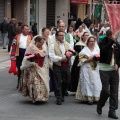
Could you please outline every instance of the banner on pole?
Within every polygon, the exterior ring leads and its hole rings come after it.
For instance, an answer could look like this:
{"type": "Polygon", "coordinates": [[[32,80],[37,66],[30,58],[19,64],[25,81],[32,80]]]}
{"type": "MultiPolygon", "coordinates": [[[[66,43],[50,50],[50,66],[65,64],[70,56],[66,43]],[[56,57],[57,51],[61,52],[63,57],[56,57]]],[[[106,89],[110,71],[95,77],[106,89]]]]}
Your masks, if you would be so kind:
{"type": "Polygon", "coordinates": [[[88,4],[88,0],[70,0],[71,3],[82,4],[88,4]]]}
{"type": "Polygon", "coordinates": [[[114,36],[119,30],[120,32],[120,5],[118,4],[108,4],[104,3],[106,8],[107,13],[109,18],[110,23],[112,32],[114,36]]]}

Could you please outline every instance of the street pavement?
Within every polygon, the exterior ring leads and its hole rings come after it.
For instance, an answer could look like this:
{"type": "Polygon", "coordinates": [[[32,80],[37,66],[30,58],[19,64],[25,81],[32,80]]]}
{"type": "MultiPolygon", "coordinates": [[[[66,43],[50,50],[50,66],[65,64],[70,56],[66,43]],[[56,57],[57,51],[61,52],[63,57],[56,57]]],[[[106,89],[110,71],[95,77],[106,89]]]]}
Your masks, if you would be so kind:
{"type": "MultiPolygon", "coordinates": [[[[17,81],[17,77],[12,74],[8,74],[8,70],[10,66],[9,54],[7,51],[7,49],[2,49],[2,47],[0,47],[0,120],[113,120],[107,117],[108,115],[109,106],[108,101],[103,109],[103,113],[101,116],[96,113],[96,106],[95,104],[93,105],[82,104],[75,100],[74,93],[70,93],[70,96],[66,97],[65,96],[65,101],[61,106],[57,105],[56,106],[55,100],[56,100],[53,93],[50,93],[50,97],[48,101],[46,102],[41,102],[36,104],[32,104],[28,97],[24,97],[20,94],[16,88],[17,81]]],[[[119,116],[120,119],[120,106],[117,111],[117,115],[119,116]]],[[[119,96],[119,101],[120,99],[120,94],[119,96]]]]}

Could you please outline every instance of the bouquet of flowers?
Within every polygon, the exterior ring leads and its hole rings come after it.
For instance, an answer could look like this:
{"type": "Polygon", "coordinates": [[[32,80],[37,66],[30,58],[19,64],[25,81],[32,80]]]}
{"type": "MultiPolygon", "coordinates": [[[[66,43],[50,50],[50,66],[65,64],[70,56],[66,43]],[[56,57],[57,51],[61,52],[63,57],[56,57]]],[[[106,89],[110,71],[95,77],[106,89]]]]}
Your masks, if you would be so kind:
{"type": "Polygon", "coordinates": [[[35,55],[33,54],[28,54],[30,55],[25,55],[27,56],[27,60],[31,61],[29,62],[34,62],[35,58],[35,55]]]}
{"type": "Polygon", "coordinates": [[[99,61],[100,59],[100,54],[95,54],[93,58],[94,61],[99,61]]]}
{"type": "Polygon", "coordinates": [[[100,59],[100,54],[95,54],[93,58],[94,68],[98,67],[97,66],[97,65],[96,61],[97,63],[100,59]]]}
{"type": "Polygon", "coordinates": [[[79,42],[80,38],[80,33],[76,33],[75,35],[74,33],[73,39],[77,41],[75,42],[79,42]]]}
{"type": "Polygon", "coordinates": [[[76,54],[75,50],[73,49],[68,49],[70,50],[66,51],[65,56],[69,59],[73,56],[77,55],[76,54]]]}

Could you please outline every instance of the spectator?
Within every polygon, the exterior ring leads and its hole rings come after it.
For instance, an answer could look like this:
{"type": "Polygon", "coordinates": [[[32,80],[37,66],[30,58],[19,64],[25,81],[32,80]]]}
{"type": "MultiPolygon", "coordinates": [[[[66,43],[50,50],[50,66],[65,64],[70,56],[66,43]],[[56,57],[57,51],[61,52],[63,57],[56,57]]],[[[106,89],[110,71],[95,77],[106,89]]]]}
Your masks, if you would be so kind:
{"type": "Polygon", "coordinates": [[[87,27],[88,29],[92,23],[87,14],[86,17],[83,21],[83,22],[87,27]]]}
{"type": "Polygon", "coordinates": [[[8,26],[8,35],[9,41],[8,48],[8,52],[10,52],[10,50],[13,39],[16,35],[17,34],[16,29],[16,19],[14,18],[12,18],[8,26]]]}
{"type": "Polygon", "coordinates": [[[18,22],[18,26],[16,28],[16,33],[19,34],[22,32],[22,28],[23,22],[21,20],[18,22]]]}
{"type": "Polygon", "coordinates": [[[81,18],[78,18],[78,19],[75,25],[75,29],[76,31],[79,27],[80,26],[81,26],[83,22],[82,23],[81,18]]]}
{"type": "Polygon", "coordinates": [[[34,23],[33,27],[32,25],[32,32],[33,36],[36,36],[38,34],[37,29],[37,23],[34,23]]]}
{"type": "Polygon", "coordinates": [[[7,37],[8,27],[7,18],[5,16],[3,22],[1,22],[0,27],[1,32],[3,41],[3,49],[6,49],[7,37]]]}

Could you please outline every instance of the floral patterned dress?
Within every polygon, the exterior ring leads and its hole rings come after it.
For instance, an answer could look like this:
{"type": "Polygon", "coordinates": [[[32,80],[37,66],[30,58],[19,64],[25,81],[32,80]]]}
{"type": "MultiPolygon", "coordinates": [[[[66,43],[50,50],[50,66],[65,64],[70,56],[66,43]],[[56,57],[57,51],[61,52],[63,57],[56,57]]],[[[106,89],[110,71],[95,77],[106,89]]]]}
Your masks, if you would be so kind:
{"type": "MultiPolygon", "coordinates": [[[[47,60],[45,60],[46,55],[42,56],[40,52],[35,51],[34,56],[35,54],[35,58],[34,62],[30,62],[33,64],[28,67],[28,66],[22,70],[22,73],[20,81],[19,90],[22,94],[24,96],[29,96],[31,100],[38,101],[47,101],[49,97],[49,76],[47,64],[47,60]]],[[[32,50],[32,55],[34,50],[30,49],[32,50]]],[[[36,46],[32,45],[33,48],[36,46]]],[[[26,55],[31,53],[29,52],[26,55]]],[[[27,65],[24,62],[25,66],[27,65]]],[[[24,66],[23,63],[22,66],[24,66]]],[[[29,62],[28,60],[27,62],[29,62]]]]}

